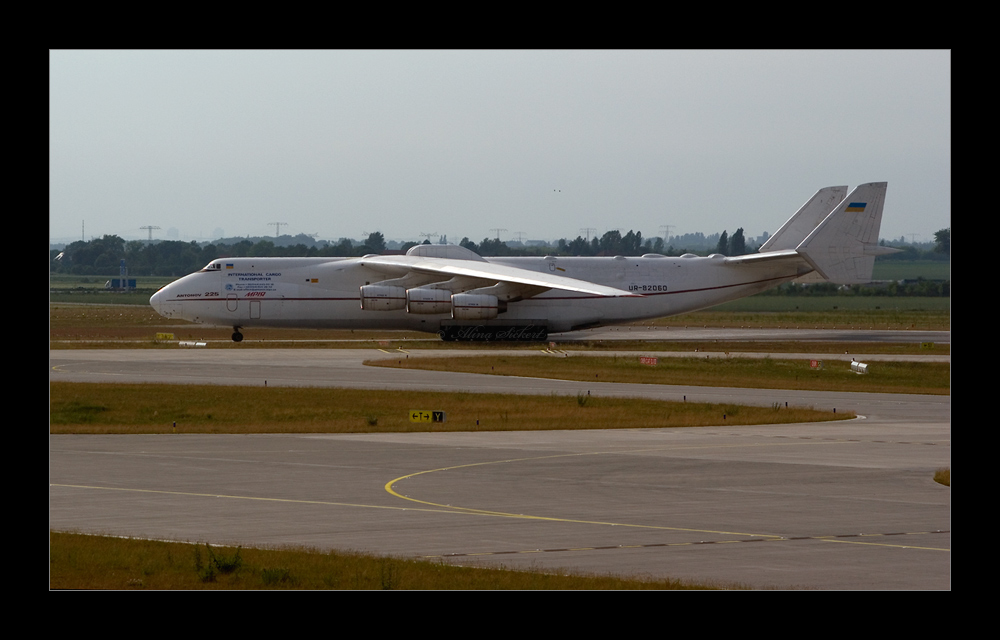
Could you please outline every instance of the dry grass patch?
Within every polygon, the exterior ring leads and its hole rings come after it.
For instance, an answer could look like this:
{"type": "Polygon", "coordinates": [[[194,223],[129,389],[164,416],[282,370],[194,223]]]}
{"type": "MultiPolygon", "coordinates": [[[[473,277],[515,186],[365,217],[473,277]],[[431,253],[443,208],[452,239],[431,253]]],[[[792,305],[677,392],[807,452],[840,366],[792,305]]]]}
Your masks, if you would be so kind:
{"type": "Polygon", "coordinates": [[[729,387],[894,393],[950,394],[950,365],[946,363],[879,362],[869,365],[869,374],[859,375],[850,371],[850,362],[836,361],[825,362],[822,369],[812,369],[808,360],[788,360],[768,358],[732,358],[664,357],[654,366],[642,364],[638,355],[594,356],[572,354],[567,357],[539,356],[493,356],[391,359],[367,361],[369,365],[403,368],[600,382],[729,387]]]}
{"type": "Polygon", "coordinates": [[[50,589],[177,590],[254,589],[442,590],[447,589],[531,590],[550,589],[706,589],[715,587],[685,583],[676,580],[620,576],[576,575],[558,571],[535,572],[495,568],[472,568],[447,565],[443,563],[343,552],[325,552],[307,549],[265,549],[239,548],[50,532],[50,589]]]}
{"type": "Polygon", "coordinates": [[[934,478],[935,482],[937,482],[943,485],[950,487],[950,468],[940,468],[935,471],[934,478]]]}
{"type": "Polygon", "coordinates": [[[50,433],[171,433],[175,422],[179,433],[332,433],[646,428],[793,423],[850,418],[853,414],[782,406],[762,407],[661,401],[644,399],[591,397],[582,392],[577,396],[546,396],[275,387],[260,388],[216,386],[141,384],[100,384],[50,382],[50,433]],[[445,411],[448,420],[443,423],[410,422],[410,410],[445,411]]]}

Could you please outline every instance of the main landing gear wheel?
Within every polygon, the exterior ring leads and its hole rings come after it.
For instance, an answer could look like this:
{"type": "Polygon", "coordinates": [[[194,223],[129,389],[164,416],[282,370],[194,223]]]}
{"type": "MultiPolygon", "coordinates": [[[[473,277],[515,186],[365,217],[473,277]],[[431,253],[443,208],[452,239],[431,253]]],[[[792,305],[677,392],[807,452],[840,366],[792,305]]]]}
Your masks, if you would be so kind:
{"type": "Polygon", "coordinates": [[[242,341],[243,337],[243,335],[239,330],[238,328],[234,328],[234,332],[232,335],[232,339],[234,342],[238,342],[242,341]]]}

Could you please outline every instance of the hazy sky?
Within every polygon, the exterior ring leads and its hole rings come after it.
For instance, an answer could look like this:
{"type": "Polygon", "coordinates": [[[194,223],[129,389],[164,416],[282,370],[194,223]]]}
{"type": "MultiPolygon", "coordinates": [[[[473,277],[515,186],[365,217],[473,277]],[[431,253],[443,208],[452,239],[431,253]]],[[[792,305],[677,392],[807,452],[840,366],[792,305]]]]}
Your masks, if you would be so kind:
{"type": "Polygon", "coordinates": [[[881,237],[929,241],[936,230],[950,226],[951,54],[947,51],[54,51],[50,52],[50,240],[66,242],[114,233],[127,239],[148,237],[142,226],[158,226],[154,239],[209,240],[218,236],[275,235],[275,221],[283,234],[309,233],[328,240],[380,231],[389,239],[420,241],[425,233],[478,242],[499,232],[500,239],[568,239],[618,228],[657,237],[669,224],[671,234],[744,230],[748,237],[773,232],[821,186],[889,181],[881,237]]]}

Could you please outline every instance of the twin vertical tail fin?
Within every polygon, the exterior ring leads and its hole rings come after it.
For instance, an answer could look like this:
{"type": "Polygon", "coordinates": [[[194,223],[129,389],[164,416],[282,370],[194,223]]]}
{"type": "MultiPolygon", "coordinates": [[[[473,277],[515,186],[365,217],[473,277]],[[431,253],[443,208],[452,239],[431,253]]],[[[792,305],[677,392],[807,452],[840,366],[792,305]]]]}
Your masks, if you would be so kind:
{"type": "Polygon", "coordinates": [[[848,186],[836,186],[821,189],[815,194],[760,247],[759,252],[766,252],[795,249],[846,197],[848,186]]]}
{"type": "Polygon", "coordinates": [[[898,250],[878,246],[879,231],[887,185],[886,181],[859,185],[849,196],[838,204],[794,249],[822,276],[829,281],[842,284],[856,284],[871,282],[875,256],[896,252],[898,250]]]}

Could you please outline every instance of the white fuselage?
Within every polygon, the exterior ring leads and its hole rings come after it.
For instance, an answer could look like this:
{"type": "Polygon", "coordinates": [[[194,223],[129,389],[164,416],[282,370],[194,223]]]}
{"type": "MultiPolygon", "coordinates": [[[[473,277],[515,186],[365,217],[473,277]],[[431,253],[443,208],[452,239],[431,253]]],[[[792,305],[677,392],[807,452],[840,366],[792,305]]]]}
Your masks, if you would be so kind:
{"type": "MultiPolygon", "coordinates": [[[[437,332],[445,325],[476,325],[474,321],[457,322],[450,313],[424,314],[398,310],[361,309],[360,287],[393,279],[362,264],[362,258],[231,258],[215,260],[206,268],[167,285],[151,297],[151,305],[163,316],[207,324],[236,327],[359,328],[411,330],[437,332]]],[[[649,255],[642,257],[588,258],[581,257],[489,258],[488,263],[510,266],[528,272],[550,274],[612,287],[634,294],[630,296],[600,296],[551,288],[535,296],[511,301],[497,317],[477,324],[500,325],[542,325],[555,332],[685,313],[757,293],[791,280],[807,271],[800,263],[774,262],[746,265],[726,265],[722,256],[673,258],[649,255]]],[[[447,276],[423,287],[447,286],[447,276]]]]}
{"type": "Polygon", "coordinates": [[[671,258],[652,253],[641,257],[561,257],[483,258],[458,245],[415,245],[403,256],[366,256],[359,258],[227,258],[215,260],[203,269],[163,288],[151,297],[151,304],[160,314],[201,323],[234,327],[233,340],[242,340],[241,327],[360,328],[433,331],[448,339],[544,339],[545,334],[685,313],[754,294],[815,271],[816,278],[844,284],[869,282],[875,257],[895,250],[877,246],[886,182],[860,184],[844,199],[848,187],[826,187],[816,192],[756,254],[726,258],[720,255],[671,258]]]}

